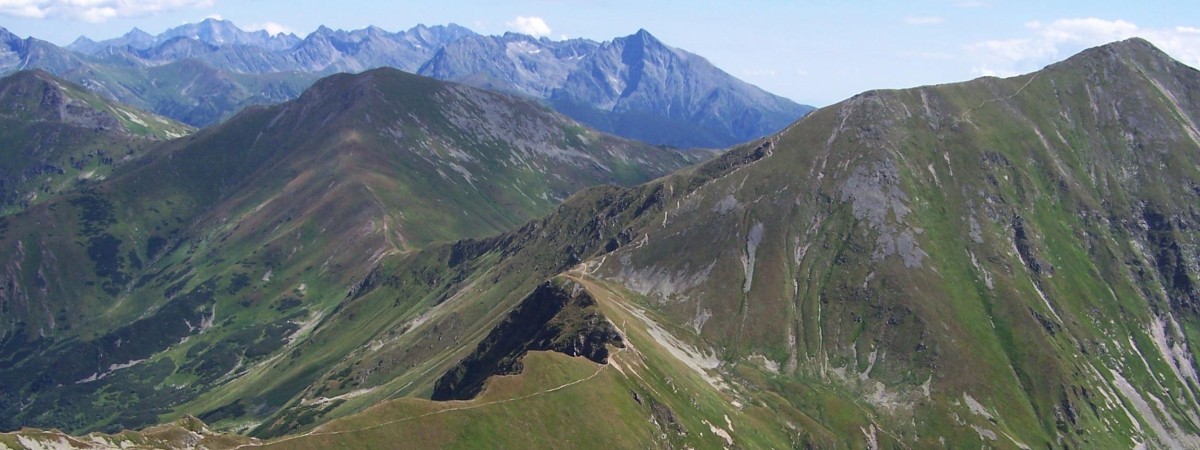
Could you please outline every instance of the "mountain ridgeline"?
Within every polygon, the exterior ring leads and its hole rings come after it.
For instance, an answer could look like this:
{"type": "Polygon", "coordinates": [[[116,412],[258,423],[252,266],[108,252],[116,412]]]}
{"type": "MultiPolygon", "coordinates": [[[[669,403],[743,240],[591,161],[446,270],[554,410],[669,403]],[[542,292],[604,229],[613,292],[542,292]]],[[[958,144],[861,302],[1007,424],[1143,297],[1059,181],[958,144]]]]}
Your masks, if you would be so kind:
{"type": "Polygon", "coordinates": [[[182,137],[194,131],[191,127],[124,105],[107,100],[85,89],[39,70],[22,72],[0,80],[0,159],[4,162],[0,167],[0,208],[5,214],[21,210],[60,193],[68,191],[94,180],[103,180],[117,166],[136,161],[150,149],[165,140],[182,137]]]}
{"type": "MultiPolygon", "coordinates": [[[[0,219],[3,288],[0,292],[0,348],[0,427],[45,426],[77,431],[114,430],[152,424],[190,402],[211,402],[223,386],[234,390],[264,363],[286,353],[383,259],[419,250],[432,244],[499,233],[549,211],[577,190],[600,184],[636,185],[707,158],[711,153],[654,147],[595,132],[531,101],[382,68],[355,75],[339,74],[321,80],[294,101],[275,106],[250,108],[221,125],[152,147],[134,164],[119,165],[103,180],[90,182],[0,219]]],[[[238,396],[278,405],[295,394],[296,382],[238,396]]],[[[9,80],[49,75],[21,72],[9,80]]]]}
{"type": "Polygon", "coordinates": [[[548,100],[557,110],[598,129],[656,144],[667,143],[682,147],[727,147],[773,133],[812,110],[743,82],[718,69],[702,57],[668,46],[643,29],[632,35],[601,43],[582,39],[554,41],[513,33],[497,36],[468,36],[448,44],[419,69],[419,74],[548,100]]]}
{"type": "MultiPolygon", "coordinates": [[[[188,235],[151,263],[149,282],[132,281],[134,295],[115,295],[97,308],[146,312],[137,283],[173,293],[154,316],[188,331],[161,338],[167,349],[124,354],[128,339],[144,339],[151,327],[97,333],[99,323],[71,322],[79,338],[46,344],[47,330],[62,330],[36,311],[56,311],[59,304],[27,309],[27,323],[4,340],[9,420],[66,427],[75,432],[128,423],[97,406],[124,401],[135,412],[138,397],[175,398],[159,419],[178,420],[142,435],[95,436],[93,442],[159,438],[172,431],[211,448],[272,445],[279,448],[390,447],[408,441],[434,448],[520,446],[537,448],[1200,448],[1197,281],[1200,280],[1200,74],[1138,38],[1091,49],[1038,72],[1005,79],[869,92],[819,110],[772,135],[730,149],[708,161],[631,188],[610,185],[581,189],[547,215],[498,234],[376,252],[369,230],[399,230],[400,216],[370,228],[355,220],[326,248],[354,247],[355,259],[327,259],[355,272],[285,269],[323,261],[326,254],[304,256],[313,235],[290,224],[273,204],[297,196],[309,184],[338,183],[299,172],[284,187],[247,191],[248,184],[225,181],[205,191],[190,181],[177,184],[236,205],[177,222],[189,223],[188,235]],[[66,350],[86,342],[108,354],[99,365],[66,350]],[[186,415],[250,436],[220,435],[186,415]],[[88,361],[58,381],[67,361],[88,361]],[[86,401],[66,391],[95,389],[86,401]],[[378,263],[351,266],[367,253],[378,263]]],[[[143,196],[116,187],[137,182],[138,170],[110,180],[70,209],[67,199],[6,219],[3,249],[24,258],[4,286],[39,285],[30,261],[66,261],[81,245],[28,231],[36,223],[78,227],[77,237],[130,235],[116,228],[143,196]],[[100,195],[111,195],[111,216],[95,212],[100,195]]],[[[184,169],[183,150],[243,123],[251,131],[293,124],[283,116],[322,118],[357,98],[319,85],[292,105],[253,112],[179,142],[173,157],[145,166],[184,169]]],[[[34,431],[0,435],[0,443],[26,446],[63,437],[34,431]]],[[[73,273],[39,268],[39,278],[73,273]]],[[[167,195],[176,205],[191,205],[183,195],[167,195]]]]}
{"type": "Polygon", "coordinates": [[[642,29],[633,35],[601,43],[584,39],[556,41],[514,33],[484,37],[458,25],[420,26],[394,33],[375,27],[346,31],[322,27],[302,39],[293,35],[246,32],[227,21],[208,19],[198,24],[185,24],[154,36],[137,29],[121,37],[98,42],[83,37],[65,49],[33,38],[21,39],[5,31],[0,34],[0,73],[38,67],[91,89],[100,94],[199,127],[215,124],[250,105],[275,103],[293,98],[320,76],[385,67],[533,98],[595,129],[657,145],[664,144],[682,148],[722,148],[774,132],[812,110],[744,82],[719,69],[700,56],[667,46],[642,29]]]}

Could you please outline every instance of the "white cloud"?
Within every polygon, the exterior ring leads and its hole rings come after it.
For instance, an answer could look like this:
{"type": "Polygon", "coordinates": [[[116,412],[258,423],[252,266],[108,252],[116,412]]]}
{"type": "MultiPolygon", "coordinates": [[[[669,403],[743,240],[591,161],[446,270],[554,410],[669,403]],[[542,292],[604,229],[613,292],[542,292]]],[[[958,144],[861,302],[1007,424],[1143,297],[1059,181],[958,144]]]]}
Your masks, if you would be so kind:
{"type": "Polygon", "coordinates": [[[797,69],[797,75],[802,76],[806,76],[810,73],[807,70],[803,69],[797,69]]]}
{"type": "Polygon", "coordinates": [[[273,36],[279,34],[289,34],[294,32],[294,29],[274,22],[264,22],[260,24],[258,23],[248,25],[243,28],[247,31],[252,31],[265,30],[269,35],[273,36]]]}
{"type": "Polygon", "coordinates": [[[205,19],[213,19],[219,21],[223,20],[223,17],[219,14],[213,14],[206,16],[205,19]]]}
{"type": "Polygon", "coordinates": [[[922,16],[911,16],[904,19],[904,23],[911,25],[931,25],[944,23],[945,21],[942,17],[922,16]]]}
{"type": "Polygon", "coordinates": [[[45,18],[79,20],[91,22],[103,22],[111,18],[137,16],[189,8],[204,8],[213,6],[217,0],[0,0],[0,14],[17,17],[41,19],[45,18]]]}
{"type": "Polygon", "coordinates": [[[981,63],[972,71],[981,75],[983,70],[991,70],[998,74],[1032,70],[1080,51],[1086,48],[1135,37],[1146,39],[1176,59],[1195,67],[1200,67],[1200,29],[1184,26],[1161,29],[1140,28],[1136,24],[1122,20],[1111,21],[1095,18],[1077,18],[1073,19],[1062,19],[1047,23],[1035,21],[1024,25],[1029,36],[1012,39],[983,41],[965,47],[971,58],[981,63]]]}
{"type": "Polygon", "coordinates": [[[551,29],[542,18],[536,17],[528,17],[520,16],[511,21],[506,23],[506,25],[517,32],[530,35],[536,37],[547,36],[551,34],[551,29]]]}
{"type": "Polygon", "coordinates": [[[1018,72],[1008,70],[991,68],[985,65],[982,65],[971,68],[971,73],[977,76],[1009,77],[1018,75],[1018,72]]]}

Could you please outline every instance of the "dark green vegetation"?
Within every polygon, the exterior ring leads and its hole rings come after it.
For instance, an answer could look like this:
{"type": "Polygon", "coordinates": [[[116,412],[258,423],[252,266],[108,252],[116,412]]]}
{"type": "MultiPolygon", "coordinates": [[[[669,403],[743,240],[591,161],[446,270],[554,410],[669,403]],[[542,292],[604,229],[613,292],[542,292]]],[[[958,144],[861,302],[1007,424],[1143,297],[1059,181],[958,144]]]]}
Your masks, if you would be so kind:
{"type": "Polygon", "coordinates": [[[1136,38],[1090,50],[1030,75],[905,90],[868,92],[812,114],[772,137],[731,149],[708,162],[632,188],[601,186],[577,192],[549,215],[502,234],[433,245],[380,258],[310,330],[272,356],[176,412],[205,412],[217,427],[250,431],[256,446],[308,448],[420,445],[429,447],[800,448],[1200,448],[1199,384],[1194,345],[1200,325],[1196,304],[1200,187],[1200,74],[1136,38]],[[581,349],[616,330],[602,365],[581,349]]]}
{"type": "Polygon", "coordinates": [[[110,175],[116,167],[138,161],[151,147],[164,140],[183,136],[193,131],[190,127],[134,108],[107,100],[76,85],[39,70],[20,72],[0,80],[0,162],[0,210],[5,214],[22,210],[61,192],[89,185],[110,175]]]}
{"type": "Polygon", "coordinates": [[[319,357],[299,348],[311,331],[338,314],[340,301],[367,287],[362,280],[381,261],[438,243],[494,234],[546,213],[576,190],[599,184],[636,185],[709,156],[649,146],[594,132],[529,101],[380,68],[357,75],[336,75],[318,82],[297,100],[276,106],[251,108],[221,125],[153,147],[138,163],[119,166],[104,180],[71,190],[3,219],[0,314],[0,427],[44,426],[77,432],[139,427],[190,412],[214,421],[227,417],[243,422],[275,413],[322,373],[310,371],[294,378],[281,378],[265,369],[319,357]]]}

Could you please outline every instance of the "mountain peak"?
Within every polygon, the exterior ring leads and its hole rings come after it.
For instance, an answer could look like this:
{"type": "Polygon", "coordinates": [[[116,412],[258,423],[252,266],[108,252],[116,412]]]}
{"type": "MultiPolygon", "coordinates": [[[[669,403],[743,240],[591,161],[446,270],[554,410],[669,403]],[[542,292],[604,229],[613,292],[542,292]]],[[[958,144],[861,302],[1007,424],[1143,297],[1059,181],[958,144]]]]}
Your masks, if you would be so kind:
{"type": "Polygon", "coordinates": [[[667,46],[660,40],[649,32],[648,30],[642,28],[633,34],[621,39],[623,41],[628,44],[631,43],[645,47],[661,47],[666,48],[667,46]]]}
{"type": "Polygon", "coordinates": [[[8,30],[6,28],[0,27],[0,41],[8,41],[21,40],[21,38],[12,33],[8,30]]]}
{"type": "Polygon", "coordinates": [[[153,36],[146,32],[136,27],[135,27],[123,36],[129,38],[153,38],[153,36]]]}
{"type": "Polygon", "coordinates": [[[85,36],[81,35],[75,40],[72,44],[68,45],[68,48],[81,45],[90,45],[95,44],[95,41],[85,36]]]}
{"type": "Polygon", "coordinates": [[[1167,57],[1166,53],[1161,50],[1148,41],[1140,37],[1133,37],[1128,39],[1107,44],[1101,47],[1113,52],[1125,54],[1148,54],[1157,57],[1167,57]]]}
{"type": "Polygon", "coordinates": [[[317,29],[310,34],[309,37],[327,37],[332,35],[336,33],[337,31],[328,27],[324,25],[320,25],[317,29]]]}
{"type": "Polygon", "coordinates": [[[1142,64],[1149,63],[1152,67],[1167,66],[1180,63],[1145,39],[1138,37],[1134,37],[1125,40],[1113,42],[1087,49],[1067,59],[1057,63],[1052,64],[1047,68],[1062,68],[1069,67],[1119,64],[1123,61],[1136,61],[1142,64]]]}
{"type": "Polygon", "coordinates": [[[643,28],[639,28],[639,30],[629,37],[636,38],[648,42],[661,42],[647,30],[643,28]]]}

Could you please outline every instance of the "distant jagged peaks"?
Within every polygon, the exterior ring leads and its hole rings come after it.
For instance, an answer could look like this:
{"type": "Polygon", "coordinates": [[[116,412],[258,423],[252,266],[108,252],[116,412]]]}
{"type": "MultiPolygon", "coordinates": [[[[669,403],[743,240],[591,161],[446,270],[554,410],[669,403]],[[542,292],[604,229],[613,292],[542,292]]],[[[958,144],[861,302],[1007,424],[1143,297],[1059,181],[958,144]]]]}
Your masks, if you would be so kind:
{"type": "Polygon", "coordinates": [[[40,68],[56,74],[62,73],[76,68],[84,64],[80,57],[53,44],[33,37],[21,38],[0,26],[0,74],[5,74],[19,70],[40,68]]]}
{"type": "Polygon", "coordinates": [[[809,112],[812,108],[766,92],[740,80],[717,68],[701,57],[667,45],[642,28],[632,35],[602,42],[580,39],[557,41],[514,33],[497,36],[472,36],[451,42],[418,70],[419,74],[548,100],[559,111],[600,130],[653,143],[679,146],[725,147],[766,135],[778,130],[809,112]]]}
{"type": "Polygon", "coordinates": [[[238,27],[231,21],[209,18],[197,23],[190,23],[169,29],[158,35],[152,35],[136,28],[121,37],[99,41],[82,36],[66,48],[70,50],[92,55],[98,54],[108,48],[148,50],[178,38],[190,39],[214,46],[244,46],[257,47],[273,52],[283,52],[292,50],[303,43],[330,39],[356,43],[364,41],[370,37],[408,41],[416,44],[439,45],[448,37],[452,38],[475,34],[470,30],[455,24],[431,27],[420,25],[408,30],[392,33],[375,26],[349,31],[332,29],[323,25],[302,39],[293,33],[278,33],[273,35],[265,30],[246,31],[238,27]]]}
{"type": "MultiPolygon", "coordinates": [[[[238,74],[269,74],[291,72],[325,75],[390,67],[435,78],[536,98],[591,128],[657,145],[688,147],[723,148],[775,132],[814,109],[761,90],[722,71],[702,57],[668,46],[645,29],[603,43],[582,38],[558,41],[510,32],[497,36],[483,36],[456,24],[428,27],[424,25],[393,33],[374,26],[348,31],[321,26],[302,39],[294,35],[244,31],[228,21],[209,19],[197,24],[187,24],[154,36],[136,29],[121,37],[98,42],[80,37],[69,49],[115,66],[159,67],[187,59],[195,59],[222,71],[238,74]]],[[[44,61],[35,64],[59,74],[79,66],[78,55],[55,48],[64,56],[51,67],[44,61]]],[[[20,57],[0,65],[0,73],[20,68],[20,57]]],[[[203,117],[225,117],[230,111],[213,111],[203,117]]]]}
{"type": "Polygon", "coordinates": [[[82,36],[66,48],[70,50],[88,54],[95,54],[111,47],[145,50],[173,39],[183,37],[218,46],[227,45],[244,45],[261,47],[271,51],[286,50],[298,44],[302,39],[291,33],[280,33],[273,35],[264,30],[252,31],[243,31],[231,21],[209,18],[197,23],[190,23],[169,29],[158,35],[152,35],[136,28],[121,37],[97,42],[82,36]]]}

